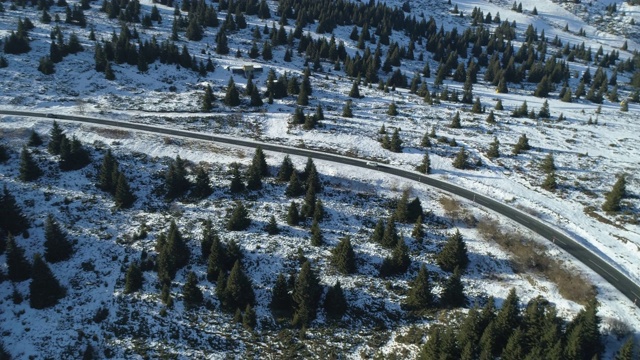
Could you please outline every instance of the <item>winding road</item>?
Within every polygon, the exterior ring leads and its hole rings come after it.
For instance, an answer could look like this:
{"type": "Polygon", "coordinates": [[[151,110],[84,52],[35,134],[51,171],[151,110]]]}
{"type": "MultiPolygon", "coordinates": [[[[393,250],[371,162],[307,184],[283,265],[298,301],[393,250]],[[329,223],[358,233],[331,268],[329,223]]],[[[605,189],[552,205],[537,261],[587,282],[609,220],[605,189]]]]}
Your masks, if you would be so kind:
{"type": "Polygon", "coordinates": [[[419,173],[386,166],[382,164],[373,164],[364,160],[306,149],[271,144],[247,140],[159,127],[155,126],[79,116],[48,114],[33,112],[0,110],[0,115],[8,115],[28,117],[48,118],[122,128],[152,133],[230,144],[238,146],[254,148],[260,146],[264,150],[329,161],[386,173],[425,184],[444,191],[473,201],[479,205],[502,215],[533,231],[561,248],[598,274],[633,302],[640,309],[640,287],[621,272],[591,251],[573,239],[545,224],[532,216],[507,205],[472,191],[419,173]]]}

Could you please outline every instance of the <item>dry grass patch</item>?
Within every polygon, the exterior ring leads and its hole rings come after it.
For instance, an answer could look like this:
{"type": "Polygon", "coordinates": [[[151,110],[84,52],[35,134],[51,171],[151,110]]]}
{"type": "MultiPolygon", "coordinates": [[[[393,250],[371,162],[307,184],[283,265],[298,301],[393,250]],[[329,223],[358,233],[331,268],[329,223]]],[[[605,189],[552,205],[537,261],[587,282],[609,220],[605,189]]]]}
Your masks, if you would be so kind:
{"type": "Polygon", "coordinates": [[[520,233],[503,231],[495,220],[485,218],[480,221],[477,227],[480,234],[485,240],[493,240],[504,250],[512,255],[512,263],[515,271],[524,273],[531,272],[543,275],[555,284],[563,297],[581,304],[585,303],[596,294],[595,287],[584,276],[569,268],[562,262],[548,255],[544,246],[526,238],[520,233]]]}

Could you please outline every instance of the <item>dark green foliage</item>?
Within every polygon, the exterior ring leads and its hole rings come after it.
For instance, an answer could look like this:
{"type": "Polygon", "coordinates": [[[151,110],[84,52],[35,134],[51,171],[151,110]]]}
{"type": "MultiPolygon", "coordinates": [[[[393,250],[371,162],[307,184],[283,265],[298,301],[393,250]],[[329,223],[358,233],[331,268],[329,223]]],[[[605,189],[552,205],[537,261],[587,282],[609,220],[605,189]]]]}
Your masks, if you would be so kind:
{"type": "Polygon", "coordinates": [[[212,88],[208,83],[205,88],[205,91],[202,98],[202,110],[206,112],[211,111],[213,108],[213,102],[215,99],[212,88]]]}
{"type": "Polygon", "coordinates": [[[525,355],[524,343],[524,334],[521,328],[516,328],[511,334],[508,339],[507,343],[502,353],[501,359],[508,360],[514,360],[523,359],[525,355]]]}
{"type": "Polygon", "coordinates": [[[396,227],[396,219],[392,216],[388,221],[384,229],[384,232],[380,243],[383,247],[390,248],[394,248],[398,244],[399,238],[396,227]]]}
{"type": "Polygon", "coordinates": [[[296,326],[306,326],[315,318],[316,312],[322,292],[322,288],[316,275],[308,261],[305,261],[296,279],[293,291],[292,297],[294,304],[294,313],[293,324],[296,326]]]}
{"type": "Polygon", "coordinates": [[[287,224],[293,226],[295,226],[299,224],[300,218],[299,211],[297,205],[294,201],[292,201],[289,207],[287,217],[287,224]]]}
{"type": "Polygon", "coordinates": [[[599,305],[596,299],[592,298],[567,327],[566,333],[567,335],[567,341],[565,351],[565,356],[569,359],[586,359],[599,358],[604,348],[599,329],[601,320],[597,313],[597,309],[599,305]]]}
{"type": "Polygon", "coordinates": [[[239,164],[237,163],[232,163],[231,166],[231,171],[232,179],[230,185],[230,189],[231,193],[238,193],[244,191],[245,187],[244,183],[242,181],[240,174],[239,168],[239,164]]]}
{"type": "Polygon", "coordinates": [[[380,269],[380,276],[383,277],[396,275],[401,274],[406,272],[409,267],[411,263],[409,255],[409,250],[404,240],[400,238],[392,252],[391,257],[387,257],[384,259],[380,269]]]}
{"type": "Polygon", "coordinates": [[[415,279],[411,281],[407,296],[405,303],[407,309],[414,311],[421,311],[426,310],[432,307],[434,302],[433,295],[431,292],[431,286],[428,273],[426,267],[422,265],[415,279]]]}
{"type": "Polygon", "coordinates": [[[423,227],[423,224],[422,215],[416,219],[411,235],[418,243],[422,243],[423,239],[425,235],[423,227]]]}
{"type": "Polygon", "coordinates": [[[32,274],[32,267],[25,257],[24,250],[18,246],[13,235],[9,233],[6,239],[6,261],[8,269],[8,279],[14,282],[20,282],[29,279],[32,274]]]}
{"type": "Polygon", "coordinates": [[[349,97],[359,99],[357,98],[361,98],[361,96],[359,90],[359,84],[357,80],[355,81],[354,81],[351,89],[349,93],[349,97]]]}
{"type": "Polygon", "coordinates": [[[499,148],[500,144],[497,138],[494,135],[494,139],[492,143],[490,143],[490,146],[486,154],[490,159],[494,159],[500,157],[500,153],[499,148]]]}
{"type": "Polygon", "coordinates": [[[461,119],[459,111],[457,111],[453,118],[451,124],[448,126],[451,128],[458,129],[462,127],[461,124],[461,119]]]}
{"type": "Polygon", "coordinates": [[[50,213],[47,217],[45,224],[45,244],[44,242],[45,252],[44,257],[48,262],[53,263],[67,260],[72,256],[73,250],[72,243],[67,239],[67,235],[63,231],[50,213]]]}
{"type": "Polygon", "coordinates": [[[627,340],[623,345],[618,351],[616,355],[615,360],[633,360],[634,358],[634,338],[633,336],[629,336],[627,340]]]}
{"type": "Polygon", "coordinates": [[[462,307],[466,306],[466,298],[464,294],[464,289],[463,285],[461,281],[461,272],[459,268],[456,268],[451,276],[447,280],[444,285],[444,288],[440,300],[441,307],[452,308],[462,307]]]}
{"type": "Polygon", "coordinates": [[[98,174],[98,182],[97,186],[103,191],[107,191],[113,194],[115,193],[116,185],[116,181],[119,176],[114,176],[118,171],[118,165],[117,160],[113,157],[110,148],[105,155],[98,174]]]}
{"type": "Polygon", "coordinates": [[[281,272],[277,278],[274,286],[272,290],[272,298],[270,303],[270,307],[274,314],[275,315],[288,315],[292,310],[292,298],[289,292],[289,288],[285,277],[281,272]]]}
{"type": "Polygon", "coordinates": [[[132,262],[128,268],[126,275],[124,294],[128,294],[136,292],[142,288],[143,282],[143,275],[142,271],[140,267],[137,262],[132,262]]]}
{"type": "Polygon", "coordinates": [[[251,224],[251,220],[249,217],[248,212],[243,203],[237,201],[226,226],[227,230],[232,231],[240,231],[248,229],[251,224]]]}
{"type": "Polygon", "coordinates": [[[545,119],[549,119],[551,115],[550,112],[549,105],[547,100],[545,100],[538,114],[538,117],[541,118],[545,119]]]}
{"type": "Polygon", "coordinates": [[[281,231],[278,227],[277,222],[274,215],[271,215],[269,221],[265,227],[265,231],[270,235],[275,235],[279,233],[281,231]]]}
{"type": "Polygon", "coordinates": [[[320,246],[324,244],[324,241],[321,229],[320,228],[318,221],[313,221],[311,227],[311,245],[316,246],[320,246]]]}
{"type": "Polygon", "coordinates": [[[418,197],[417,197],[407,204],[407,215],[406,222],[409,223],[415,223],[417,219],[423,215],[423,211],[420,200],[418,197]]]}
{"type": "Polygon", "coordinates": [[[183,287],[182,291],[185,307],[188,309],[196,308],[202,304],[203,298],[203,294],[198,286],[198,281],[196,275],[193,271],[190,271],[187,276],[187,279],[183,287]]]}
{"type": "Polygon", "coordinates": [[[257,167],[253,165],[252,165],[248,168],[246,176],[247,180],[247,189],[250,190],[257,190],[262,189],[262,181],[261,176],[257,167]]]}
{"type": "Polygon", "coordinates": [[[521,323],[521,315],[518,303],[519,299],[514,289],[512,288],[503,303],[501,308],[498,312],[495,319],[495,340],[496,350],[503,349],[506,345],[510,335],[521,323]]]}
{"type": "Polygon", "coordinates": [[[491,110],[486,119],[486,122],[490,124],[494,124],[496,123],[495,116],[493,110],[491,110]]]}
{"type": "Polygon", "coordinates": [[[10,193],[5,185],[2,193],[0,196],[0,229],[1,229],[8,233],[15,234],[21,234],[29,228],[29,221],[23,214],[21,209],[18,205],[14,196],[10,193]]]}
{"type": "Polygon", "coordinates": [[[528,138],[527,138],[526,134],[522,134],[520,138],[519,139],[518,143],[515,144],[512,153],[515,155],[519,154],[523,151],[526,151],[531,149],[531,148],[528,142],[528,138]]]}
{"type": "Polygon", "coordinates": [[[223,100],[224,104],[228,106],[234,107],[240,105],[240,96],[239,92],[236,87],[235,83],[232,77],[230,77],[224,99],[223,100]]]}
{"type": "Polygon", "coordinates": [[[468,160],[468,154],[463,146],[462,146],[456,155],[456,156],[452,164],[454,168],[461,169],[466,169],[469,167],[468,160]]]}
{"type": "Polygon", "coordinates": [[[234,309],[241,309],[246,308],[247,305],[255,305],[255,297],[251,281],[246,275],[239,260],[234,263],[234,264],[225,285],[223,297],[221,299],[224,308],[230,311],[234,309]]]}
{"type": "Polygon", "coordinates": [[[65,290],[59,283],[46,263],[41,257],[40,254],[35,254],[34,257],[32,272],[32,280],[29,286],[30,294],[30,306],[35,309],[42,309],[54,306],[59,302],[57,301],[65,296],[65,290]]]}
{"type": "Polygon", "coordinates": [[[329,288],[325,298],[324,304],[324,308],[327,313],[328,317],[334,319],[340,319],[345,313],[348,308],[348,305],[343,291],[341,287],[340,281],[337,281],[335,285],[329,288]]]}
{"type": "Polygon", "coordinates": [[[351,118],[353,117],[352,102],[351,100],[347,100],[343,108],[342,115],[344,117],[351,118]]]}
{"type": "Polygon", "coordinates": [[[427,147],[431,147],[431,141],[428,133],[426,131],[421,140],[420,146],[427,148],[427,147]]]}
{"type": "Polygon", "coordinates": [[[175,277],[176,272],[188,263],[190,255],[190,251],[180,233],[174,220],[172,221],[165,242],[159,239],[160,245],[158,261],[158,275],[162,283],[167,283],[175,277]]]}
{"type": "Polygon", "coordinates": [[[174,161],[170,164],[165,176],[165,187],[166,193],[165,197],[169,200],[173,200],[185,194],[190,189],[191,185],[187,178],[186,162],[178,155],[174,161]]]}
{"type": "Polygon", "coordinates": [[[392,116],[397,116],[399,113],[397,109],[397,106],[394,100],[389,105],[387,112],[387,115],[392,116]]]}
{"type": "MultiPolygon", "coordinates": [[[[219,236],[216,234],[211,236],[209,232],[209,237],[211,240],[210,246],[207,252],[207,278],[210,282],[216,280],[221,273],[223,274],[227,270],[228,258],[225,247],[221,242],[219,236]]],[[[204,241],[203,244],[204,247],[204,241]]]]}
{"type": "Polygon", "coordinates": [[[295,172],[295,169],[293,164],[289,155],[285,155],[285,156],[280,167],[277,175],[278,181],[285,182],[283,181],[288,181],[291,179],[291,175],[295,172]]]}
{"type": "Polygon", "coordinates": [[[381,217],[377,222],[371,237],[370,241],[374,243],[382,244],[383,238],[384,238],[385,226],[384,220],[381,217]]]}
{"type": "Polygon", "coordinates": [[[121,209],[130,208],[136,200],[136,197],[131,190],[126,178],[121,171],[118,176],[115,191],[115,201],[116,207],[121,209]]]}
{"type": "Polygon", "coordinates": [[[58,123],[54,120],[52,128],[49,133],[50,139],[48,146],[48,150],[50,154],[55,155],[60,155],[60,147],[62,140],[64,136],[63,132],[58,123]]]}
{"type": "Polygon", "coordinates": [[[191,196],[195,198],[202,199],[207,197],[213,193],[213,189],[210,183],[211,181],[208,173],[203,167],[199,167],[196,172],[196,176],[195,183],[191,192],[191,196]]]}
{"type": "Polygon", "coordinates": [[[334,267],[340,272],[344,274],[351,274],[356,272],[356,259],[354,251],[352,246],[350,236],[345,236],[347,237],[342,238],[339,243],[336,247],[332,252],[331,262],[334,267]]]}
{"type": "Polygon", "coordinates": [[[62,139],[60,143],[60,161],[59,166],[62,171],[67,171],[78,170],[88,165],[91,161],[89,153],[82,145],[82,144],[75,136],[69,141],[66,136],[62,135],[62,139]]]}
{"type": "Polygon", "coordinates": [[[0,163],[5,163],[9,158],[8,150],[6,146],[4,144],[0,144],[0,163]]]}
{"type": "Polygon", "coordinates": [[[468,258],[466,245],[460,232],[456,229],[456,233],[449,237],[442,250],[437,256],[437,264],[445,271],[454,271],[454,269],[458,268],[463,271],[467,267],[469,260],[468,258]]]}
{"type": "Polygon", "coordinates": [[[542,186],[543,189],[550,191],[554,191],[557,187],[557,182],[556,178],[555,171],[550,171],[547,175],[541,186],[542,186]]]}
{"type": "Polygon", "coordinates": [[[21,152],[21,158],[19,170],[19,177],[21,181],[29,182],[38,179],[43,173],[33,158],[31,154],[24,146],[21,152]]]}
{"type": "Polygon", "coordinates": [[[248,303],[243,314],[242,319],[242,323],[245,328],[249,330],[253,330],[257,324],[257,318],[256,313],[253,307],[249,304],[248,303]]]}
{"type": "Polygon", "coordinates": [[[288,197],[297,197],[303,194],[305,190],[300,180],[296,171],[292,171],[289,179],[289,183],[285,191],[285,195],[288,197]]]}
{"type": "Polygon", "coordinates": [[[429,155],[426,151],[422,158],[421,164],[416,167],[416,170],[424,174],[429,174],[431,173],[431,169],[429,155]]]}
{"type": "Polygon", "coordinates": [[[261,146],[257,146],[253,157],[251,166],[254,167],[258,170],[258,174],[262,177],[270,176],[269,175],[269,171],[265,156],[261,146]]]}
{"type": "Polygon", "coordinates": [[[27,145],[33,147],[37,147],[43,144],[43,141],[38,133],[34,130],[32,130],[30,135],[29,140],[27,145]]]}
{"type": "Polygon", "coordinates": [[[623,174],[619,174],[618,178],[611,191],[606,194],[605,201],[602,206],[602,210],[610,212],[620,211],[620,204],[621,200],[625,197],[626,193],[626,176],[623,174]]]}

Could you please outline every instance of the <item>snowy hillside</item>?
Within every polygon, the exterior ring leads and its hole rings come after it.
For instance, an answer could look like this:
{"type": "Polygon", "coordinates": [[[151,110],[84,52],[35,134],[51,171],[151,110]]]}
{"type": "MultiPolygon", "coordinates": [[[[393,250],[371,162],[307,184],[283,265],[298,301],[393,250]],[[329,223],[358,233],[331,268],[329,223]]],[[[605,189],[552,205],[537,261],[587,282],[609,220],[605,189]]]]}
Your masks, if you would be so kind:
{"type": "MultiPolygon", "coordinates": [[[[315,161],[325,189],[319,194],[328,217],[321,224],[325,246],[310,246],[310,220],[298,226],[287,225],[287,210],[292,199],[284,195],[286,184],[267,177],[262,190],[230,194],[232,163],[239,162],[244,175],[254,150],[60,122],[68,137],[75,136],[90,149],[92,164],[81,170],[66,172],[58,170],[58,158],[42,147],[30,150],[45,174],[35,182],[19,181],[20,151],[33,129],[47,141],[51,120],[1,116],[0,143],[9,148],[10,159],[0,166],[0,182],[10,190],[31,222],[28,236],[15,237],[29,259],[42,252],[46,214],[52,213],[74,241],[72,260],[50,266],[68,292],[53,309],[31,310],[28,299],[29,282],[0,282],[2,345],[14,357],[76,357],[91,344],[98,357],[177,356],[181,358],[278,357],[291,350],[303,357],[334,353],[361,359],[384,353],[408,359],[417,355],[426,337],[412,344],[397,339],[414,325],[424,329],[447,316],[444,311],[413,318],[401,307],[421,263],[426,265],[438,297],[449,275],[436,264],[436,256],[449,236],[459,229],[469,249],[470,264],[462,279],[469,305],[484,305],[491,295],[500,307],[509,289],[515,287],[523,305],[540,294],[553,303],[564,320],[572,319],[583,306],[562,297],[556,285],[542,276],[514,270],[504,249],[483,237],[475,226],[447,210],[447,196],[419,184],[334,163],[315,161]],[[330,321],[321,309],[304,336],[278,321],[268,307],[277,275],[299,272],[300,250],[310,260],[326,290],[339,280],[350,308],[339,325],[330,321]],[[225,244],[235,239],[244,254],[244,266],[256,293],[257,330],[253,333],[232,321],[234,314],[221,311],[214,281],[207,281],[207,260],[199,258],[203,223],[210,218],[225,244]],[[389,278],[378,278],[379,267],[391,251],[369,241],[377,220],[391,215],[404,188],[420,200],[425,211],[425,241],[419,244],[411,235],[414,224],[397,224],[410,250],[412,265],[405,274],[389,278]],[[174,219],[191,249],[191,263],[177,273],[172,285],[173,309],[163,306],[158,273],[145,270],[143,288],[135,294],[124,294],[126,268],[145,253],[154,253],[158,238],[174,219]],[[188,161],[192,180],[199,165],[207,169],[215,192],[202,201],[166,201],[163,196],[164,173],[176,155],[188,161]],[[107,148],[112,150],[138,199],[131,210],[117,210],[110,195],[96,188],[96,177],[107,148]],[[358,272],[342,276],[329,264],[333,248],[349,234],[357,257],[358,272]],[[180,293],[189,271],[196,273],[206,304],[195,311],[186,310],[180,293]],[[252,224],[247,231],[227,232],[224,225],[237,199],[248,207],[252,224]],[[263,229],[273,214],[283,232],[269,236],[263,229]],[[96,317],[100,309],[109,309],[104,319],[96,317]],[[133,236],[146,227],[146,239],[133,236]]],[[[229,54],[219,54],[217,35],[228,14],[220,2],[206,3],[217,10],[218,26],[203,27],[203,40],[187,41],[185,25],[178,30],[177,51],[187,50],[194,68],[154,61],[142,72],[139,65],[109,61],[115,80],[96,70],[96,47],[123,35],[118,19],[110,19],[97,1],[84,11],[87,27],[66,23],[65,7],[54,4],[49,8],[50,24],[40,21],[43,11],[35,6],[4,3],[0,18],[0,37],[5,45],[18,23],[29,17],[35,28],[28,31],[30,52],[17,54],[0,53],[8,66],[0,69],[0,109],[102,117],[331,151],[413,170],[428,152],[432,176],[469,188],[526,211],[569,235],[640,283],[640,228],[638,221],[640,182],[636,175],[640,156],[637,89],[631,86],[635,70],[625,68],[624,63],[640,65],[638,57],[640,7],[619,1],[573,3],[523,0],[520,13],[508,1],[409,1],[405,19],[432,20],[441,33],[480,28],[471,17],[475,8],[516,26],[513,53],[528,46],[525,38],[530,24],[545,41],[533,41],[531,48],[550,56],[584,43],[592,60],[564,54],[556,61],[566,61],[568,78],[551,85],[548,96],[534,96],[541,81],[526,81],[532,70],[526,70],[523,81],[507,82],[508,93],[496,93],[497,86],[484,78],[488,66],[480,64],[471,104],[454,100],[465,93],[465,79],[454,80],[456,66],[436,85],[440,64],[425,38],[414,39],[413,59],[406,53],[390,72],[376,71],[382,85],[346,74],[351,63],[313,56],[314,46],[299,49],[300,41],[335,37],[350,60],[366,53],[351,36],[355,24],[337,25],[331,33],[317,34],[318,18],[302,27],[302,38],[294,37],[296,18],[289,18],[283,28],[291,40],[272,47],[273,60],[263,59],[264,45],[280,27],[279,2],[267,1],[271,18],[246,14],[247,28],[228,31],[229,54]],[[619,51],[618,60],[603,68],[608,83],[600,104],[582,97],[566,102],[561,93],[566,86],[574,95],[587,71],[594,78],[602,59],[619,51]],[[268,103],[268,72],[302,83],[307,65],[312,92],[306,105],[292,93],[268,103]],[[46,75],[38,69],[42,57],[49,56],[57,25],[66,44],[74,33],[85,51],[67,55],[54,65],[55,73],[46,75]],[[619,212],[602,212],[601,206],[619,174],[626,174],[626,194],[619,212]],[[250,64],[265,69],[251,78],[264,104],[252,107],[245,75],[230,70],[250,64]],[[309,118],[321,108],[325,116],[312,130],[291,123],[297,107],[309,118]],[[544,190],[543,158],[552,153],[557,184],[555,191],[544,190]],[[393,152],[381,147],[382,127],[390,134],[398,128],[403,151],[393,152]],[[240,89],[241,106],[229,106],[224,103],[230,77],[240,89]],[[453,159],[463,146],[468,153],[470,169],[454,168],[453,159]],[[533,149],[512,155],[512,148],[524,133],[533,149]],[[407,86],[384,85],[397,69],[407,78],[407,86]],[[208,84],[215,95],[211,111],[203,111],[203,95],[208,84]],[[411,88],[412,77],[426,84],[431,102],[411,88]],[[500,157],[486,155],[494,136],[500,143],[500,157]],[[525,101],[533,117],[511,115],[525,101]],[[261,54],[253,60],[248,56],[254,42],[261,54]],[[430,147],[422,146],[423,137],[433,130],[430,147]],[[551,116],[537,116],[547,101],[551,116]],[[449,126],[459,112],[461,128],[449,126]],[[349,96],[358,80],[360,97],[349,96]],[[345,116],[344,108],[350,100],[353,116],[345,116]],[[197,68],[211,61],[214,70],[197,68]],[[429,77],[424,76],[425,63],[430,67],[429,77]],[[394,103],[399,114],[388,113],[394,103]],[[486,120],[492,112],[495,124],[486,120]]],[[[461,202],[469,217],[498,220],[503,228],[540,243],[547,253],[596,286],[608,359],[622,344],[611,332],[619,326],[638,337],[640,316],[634,304],[582,265],[553,246],[469,203],[461,202]]],[[[156,4],[163,21],[146,26],[129,21],[130,43],[139,46],[146,41],[170,42],[176,12],[172,6],[156,4]]],[[[379,44],[381,61],[394,56],[387,51],[396,41],[403,50],[412,42],[407,30],[392,30],[388,45],[379,44]]],[[[271,173],[275,176],[283,159],[280,154],[266,154],[271,173]]],[[[140,18],[150,15],[154,4],[147,0],[140,2],[140,18]]],[[[469,55],[455,61],[469,68],[474,43],[468,42],[469,55]]],[[[504,27],[493,20],[482,26],[492,33],[504,27]]],[[[403,8],[403,1],[388,1],[389,8],[403,8]]],[[[375,40],[363,42],[372,54],[376,49],[375,40]]],[[[307,159],[292,158],[301,172],[307,159]]],[[[0,255],[3,273],[7,273],[7,255],[0,255]]],[[[181,10],[181,19],[188,19],[189,11],[181,10]]],[[[301,206],[305,195],[294,199],[301,206]]]]}

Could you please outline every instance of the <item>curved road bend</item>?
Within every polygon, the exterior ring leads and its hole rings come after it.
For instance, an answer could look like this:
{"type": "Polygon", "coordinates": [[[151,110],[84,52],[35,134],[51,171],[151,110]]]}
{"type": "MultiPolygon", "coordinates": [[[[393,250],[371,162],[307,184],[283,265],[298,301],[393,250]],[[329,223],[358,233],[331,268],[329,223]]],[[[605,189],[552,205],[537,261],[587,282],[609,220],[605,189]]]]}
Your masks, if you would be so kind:
{"type": "Polygon", "coordinates": [[[514,208],[472,191],[443,181],[414,172],[385,166],[381,164],[377,166],[369,165],[366,161],[333,154],[305,149],[270,144],[253,141],[165,128],[154,126],[94,118],[66,115],[55,115],[32,112],[0,110],[0,114],[31,117],[43,117],[129,129],[147,132],[229,144],[245,147],[254,148],[259,145],[265,150],[329,161],[386,173],[425,184],[464,198],[471,200],[518,223],[554,243],[598,274],[633,302],[636,306],[640,308],[640,287],[625,275],[579,243],[535,218],[514,208]]]}

